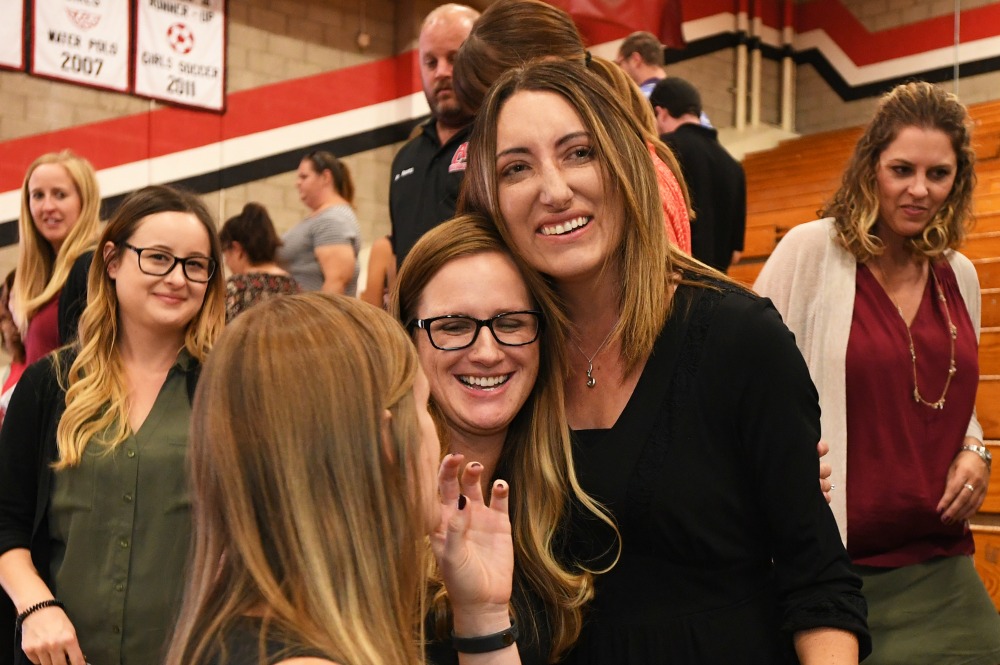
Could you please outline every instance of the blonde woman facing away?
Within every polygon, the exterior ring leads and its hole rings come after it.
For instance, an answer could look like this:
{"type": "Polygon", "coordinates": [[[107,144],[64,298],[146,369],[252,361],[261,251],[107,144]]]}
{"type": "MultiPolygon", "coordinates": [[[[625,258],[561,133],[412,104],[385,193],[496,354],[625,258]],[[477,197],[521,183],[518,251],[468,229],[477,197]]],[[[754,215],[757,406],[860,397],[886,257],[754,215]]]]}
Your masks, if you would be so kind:
{"type": "Polygon", "coordinates": [[[481,467],[473,464],[460,476],[461,456],[449,456],[441,463],[437,436],[427,406],[430,388],[404,330],[386,313],[350,297],[310,293],[271,299],[227,327],[206,366],[196,400],[192,423],[191,463],[195,529],[193,557],[181,617],[166,660],[168,665],[324,665],[417,665],[422,663],[418,641],[427,534],[455,609],[454,640],[465,647],[462,665],[506,665],[520,662],[508,611],[513,560],[507,505],[508,488],[501,479],[492,483],[492,501],[487,508],[480,485],[481,467]]]}

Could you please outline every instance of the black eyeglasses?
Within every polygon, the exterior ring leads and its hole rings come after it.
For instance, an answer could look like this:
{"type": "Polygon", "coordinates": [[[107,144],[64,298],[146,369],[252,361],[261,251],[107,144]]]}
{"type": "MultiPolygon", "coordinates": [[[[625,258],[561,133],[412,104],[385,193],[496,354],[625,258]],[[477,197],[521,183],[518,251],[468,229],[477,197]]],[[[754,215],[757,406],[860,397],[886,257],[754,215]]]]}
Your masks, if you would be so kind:
{"type": "Polygon", "coordinates": [[[138,264],[140,271],[146,274],[156,276],[164,276],[170,273],[178,263],[181,264],[183,273],[187,279],[193,282],[204,283],[208,282],[214,274],[216,267],[216,262],[213,258],[197,256],[189,257],[177,257],[167,251],[156,248],[144,248],[136,247],[128,243],[122,244],[138,254],[138,264]]]}
{"type": "Polygon", "coordinates": [[[447,315],[422,319],[414,319],[407,326],[408,330],[414,327],[425,329],[432,346],[440,350],[459,350],[471,346],[476,340],[480,331],[484,327],[488,328],[498,343],[508,346],[521,346],[537,341],[541,326],[541,312],[528,310],[501,313],[484,320],[462,315],[447,315]]]}

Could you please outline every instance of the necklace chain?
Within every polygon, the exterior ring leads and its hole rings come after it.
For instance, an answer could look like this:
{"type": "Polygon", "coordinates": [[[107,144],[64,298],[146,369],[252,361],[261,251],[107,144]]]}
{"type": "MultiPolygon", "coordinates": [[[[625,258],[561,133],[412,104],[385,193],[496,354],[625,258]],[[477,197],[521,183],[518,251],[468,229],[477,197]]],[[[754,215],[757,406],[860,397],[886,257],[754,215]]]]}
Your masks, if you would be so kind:
{"type": "Polygon", "coordinates": [[[573,340],[574,345],[587,360],[588,364],[588,369],[586,370],[587,378],[586,384],[588,388],[592,388],[596,386],[596,380],[593,376],[593,361],[608,342],[617,324],[617,319],[606,336],[592,356],[588,356],[583,350],[577,342],[573,340]]]}
{"type": "Polygon", "coordinates": [[[909,324],[906,320],[902,309],[889,291],[885,274],[874,260],[871,265],[877,269],[882,278],[883,289],[898,312],[906,330],[912,366],[914,388],[913,393],[913,401],[938,410],[943,409],[946,396],[953,378],[957,372],[955,351],[957,335],[957,328],[953,323],[947,301],[942,287],[933,270],[933,266],[928,266],[930,277],[934,284],[938,300],[942,302],[946,315],[950,346],[950,356],[948,373],[942,393],[938,400],[931,402],[924,399],[919,390],[917,368],[917,358],[913,339],[909,324]]]}

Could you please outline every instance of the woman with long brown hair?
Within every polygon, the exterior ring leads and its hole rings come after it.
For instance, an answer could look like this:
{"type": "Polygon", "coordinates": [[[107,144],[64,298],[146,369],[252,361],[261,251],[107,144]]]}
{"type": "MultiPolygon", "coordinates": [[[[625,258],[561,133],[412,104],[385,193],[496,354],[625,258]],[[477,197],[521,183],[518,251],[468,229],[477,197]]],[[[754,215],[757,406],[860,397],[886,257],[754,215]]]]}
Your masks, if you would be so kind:
{"type": "Polygon", "coordinates": [[[180,597],[175,583],[183,574],[190,528],[190,508],[185,464],[190,406],[200,366],[224,326],[224,291],[221,250],[210,213],[195,196],[154,185],[127,196],[105,228],[89,274],[88,297],[76,343],[27,368],[16,388],[0,434],[0,584],[17,607],[18,662],[49,663],[151,663],[160,659],[180,597]]]}
{"type": "MultiPolygon", "coordinates": [[[[563,406],[564,347],[551,320],[560,313],[545,291],[525,279],[491,221],[479,215],[460,215],[425,234],[411,251],[400,272],[392,301],[393,311],[410,332],[425,373],[430,381],[431,407],[445,450],[480,462],[484,481],[502,476],[510,483],[515,563],[513,610],[520,626],[518,645],[523,664],[556,662],[579,637],[585,606],[593,595],[593,573],[584,567],[566,566],[559,558],[570,513],[575,509],[614,528],[605,513],[580,489],[572,469],[570,444],[563,406]]],[[[436,665],[445,665],[459,658],[447,638],[452,622],[449,596],[438,582],[433,588],[428,656],[436,665]]]]}
{"type": "MultiPolygon", "coordinates": [[[[806,366],[774,308],[669,245],[662,230],[662,205],[642,126],[601,79],[572,62],[537,62],[505,74],[489,93],[473,130],[465,186],[465,208],[493,219],[523,271],[537,275],[559,304],[569,356],[565,387],[566,414],[574,435],[573,462],[583,490],[609,509],[620,527],[621,557],[610,571],[597,577],[595,595],[581,637],[565,662],[855,663],[869,651],[864,600],[816,480],[815,447],[819,438],[819,408],[806,366]]],[[[606,549],[612,535],[604,524],[573,515],[567,549],[568,562],[588,561],[606,549]]]]}

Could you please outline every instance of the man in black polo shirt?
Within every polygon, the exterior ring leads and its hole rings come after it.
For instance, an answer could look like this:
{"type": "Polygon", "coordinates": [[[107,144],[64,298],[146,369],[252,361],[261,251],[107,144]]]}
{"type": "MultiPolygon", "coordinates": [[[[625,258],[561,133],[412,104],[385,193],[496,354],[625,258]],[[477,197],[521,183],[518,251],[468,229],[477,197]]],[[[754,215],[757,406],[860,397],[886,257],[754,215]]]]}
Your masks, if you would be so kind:
{"type": "Polygon", "coordinates": [[[419,132],[397,154],[393,161],[390,188],[390,213],[393,235],[393,249],[399,266],[418,239],[429,230],[453,216],[466,165],[468,140],[473,120],[461,107],[452,88],[452,64],[455,53],[470,33],[473,24],[479,14],[472,8],[456,4],[447,4],[434,9],[425,19],[418,39],[418,50],[423,88],[431,111],[431,117],[419,127],[419,132]]]}

